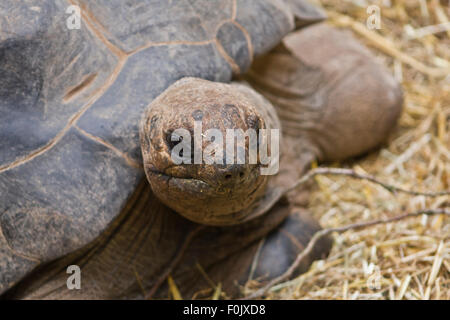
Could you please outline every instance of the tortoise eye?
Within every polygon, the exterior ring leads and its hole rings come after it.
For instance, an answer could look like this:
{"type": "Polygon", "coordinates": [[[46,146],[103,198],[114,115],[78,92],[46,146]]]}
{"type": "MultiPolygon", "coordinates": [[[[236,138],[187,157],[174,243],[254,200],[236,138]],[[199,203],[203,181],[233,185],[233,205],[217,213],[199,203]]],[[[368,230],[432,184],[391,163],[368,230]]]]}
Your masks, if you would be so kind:
{"type": "Polygon", "coordinates": [[[170,152],[179,142],[183,141],[181,140],[184,138],[177,135],[173,135],[174,130],[170,130],[165,133],[165,141],[167,146],[170,152]],[[174,139],[174,142],[172,139],[173,136],[174,138],[178,137],[178,139],[174,139]]]}
{"type": "MultiPolygon", "coordinates": [[[[165,141],[167,146],[169,150],[170,153],[174,147],[183,141],[183,136],[180,136],[174,133],[174,130],[171,130],[165,133],[165,141]],[[174,139],[174,141],[172,141],[172,136],[174,139]]],[[[183,158],[184,154],[184,150],[182,148],[179,153],[179,157],[183,158]]],[[[193,163],[194,159],[194,155],[192,151],[191,153],[191,163],[193,163]]],[[[192,139],[191,144],[191,150],[194,150],[194,143],[192,139]]]]}
{"type": "Polygon", "coordinates": [[[249,115],[246,120],[247,124],[248,127],[257,131],[260,129],[260,118],[258,116],[254,115],[249,115]]]}

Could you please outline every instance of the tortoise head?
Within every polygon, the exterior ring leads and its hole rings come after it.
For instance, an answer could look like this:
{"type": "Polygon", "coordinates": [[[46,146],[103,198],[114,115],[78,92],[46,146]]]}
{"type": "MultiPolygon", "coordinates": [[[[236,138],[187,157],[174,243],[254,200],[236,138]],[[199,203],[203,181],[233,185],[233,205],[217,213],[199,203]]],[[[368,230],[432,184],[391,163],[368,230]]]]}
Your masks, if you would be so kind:
{"type": "Polygon", "coordinates": [[[140,129],[141,145],[146,175],[154,192],[163,203],[194,222],[211,225],[228,225],[238,223],[252,213],[252,205],[265,194],[268,176],[261,174],[258,155],[254,158],[255,147],[261,142],[266,142],[265,137],[258,135],[259,130],[267,127],[264,113],[259,112],[259,107],[240,90],[236,89],[236,85],[221,84],[195,78],[185,78],[175,83],[153,101],[146,111],[142,120],[140,129]],[[251,132],[257,135],[256,140],[251,132]]]}

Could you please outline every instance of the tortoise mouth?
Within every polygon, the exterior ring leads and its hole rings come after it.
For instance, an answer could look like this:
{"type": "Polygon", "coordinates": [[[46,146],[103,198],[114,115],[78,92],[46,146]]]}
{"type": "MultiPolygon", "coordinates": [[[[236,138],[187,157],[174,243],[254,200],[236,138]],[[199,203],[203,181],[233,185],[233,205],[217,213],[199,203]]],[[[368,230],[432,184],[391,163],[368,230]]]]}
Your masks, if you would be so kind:
{"type": "Polygon", "coordinates": [[[154,169],[149,169],[148,168],[147,173],[154,176],[159,176],[164,178],[168,180],[176,179],[178,180],[182,180],[191,181],[199,183],[203,183],[204,185],[212,188],[207,182],[201,179],[190,176],[182,177],[169,174],[164,171],[162,171],[154,169]]]}
{"type": "Polygon", "coordinates": [[[242,223],[252,212],[253,203],[263,196],[266,185],[266,179],[261,179],[250,184],[251,188],[222,188],[212,185],[206,181],[192,177],[178,177],[156,170],[147,171],[148,179],[154,192],[163,203],[186,218],[197,223],[216,226],[232,225],[242,223]]]}
{"type": "MultiPolygon", "coordinates": [[[[258,165],[251,169],[252,174],[247,181],[243,181],[239,183],[233,182],[233,179],[230,179],[231,174],[225,174],[220,178],[214,177],[208,181],[208,179],[199,177],[184,173],[182,174],[171,174],[169,171],[178,165],[170,166],[162,170],[156,168],[152,165],[148,165],[147,168],[146,173],[154,177],[159,178],[158,180],[167,180],[165,181],[187,191],[195,192],[196,189],[201,189],[201,193],[210,192],[212,196],[225,195],[230,199],[238,198],[245,194],[252,195],[257,189],[260,183],[258,183],[259,171],[260,166],[258,165]]],[[[150,177],[147,179],[151,181],[150,177]]]]}
{"type": "Polygon", "coordinates": [[[200,188],[204,190],[214,191],[215,189],[210,184],[203,180],[197,178],[191,177],[180,177],[173,175],[168,174],[162,171],[152,170],[147,172],[147,174],[152,176],[147,178],[150,182],[151,185],[153,180],[152,178],[156,178],[158,180],[165,180],[168,186],[178,186],[182,189],[186,191],[192,190],[192,186],[196,186],[196,188],[200,188]]]}

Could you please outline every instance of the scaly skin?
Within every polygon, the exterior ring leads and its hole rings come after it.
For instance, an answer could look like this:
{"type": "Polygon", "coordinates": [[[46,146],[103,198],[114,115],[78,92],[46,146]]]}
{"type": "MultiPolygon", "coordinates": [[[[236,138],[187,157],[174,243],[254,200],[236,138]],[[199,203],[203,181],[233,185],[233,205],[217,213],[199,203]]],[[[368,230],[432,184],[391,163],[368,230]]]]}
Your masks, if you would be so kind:
{"type": "Polygon", "coordinates": [[[280,118],[285,135],[296,137],[299,142],[313,151],[320,162],[341,160],[360,155],[378,146],[385,141],[400,116],[403,101],[401,88],[386,68],[375,60],[374,56],[348,33],[334,29],[324,24],[318,24],[288,35],[276,49],[255,61],[246,78],[253,87],[273,103],[280,118]]]}

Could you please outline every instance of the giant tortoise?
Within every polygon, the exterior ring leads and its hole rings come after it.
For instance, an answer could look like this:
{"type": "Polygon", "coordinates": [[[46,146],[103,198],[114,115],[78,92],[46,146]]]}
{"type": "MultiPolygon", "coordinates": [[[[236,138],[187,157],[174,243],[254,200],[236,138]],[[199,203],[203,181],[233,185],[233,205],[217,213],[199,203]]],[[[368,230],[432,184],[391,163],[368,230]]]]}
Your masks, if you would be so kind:
{"type": "MultiPolygon", "coordinates": [[[[341,160],[364,153],[383,142],[398,118],[402,102],[401,89],[369,52],[348,34],[318,22],[325,18],[323,12],[303,0],[125,0],[3,0],[0,7],[0,293],[6,298],[167,298],[170,292],[168,282],[174,283],[184,298],[208,298],[220,284],[223,297],[238,297],[246,283],[264,282],[284,272],[320,226],[306,212],[307,189],[285,192],[315,161],[341,160]],[[268,146],[272,155],[279,146],[280,158],[270,164],[218,161],[234,152],[214,154],[215,163],[176,162],[171,153],[182,137],[173,134],[181,127],[190,133],[199,121],[205,129],[216,128],[225,135],[228,129],[281,130],[278,146],[268,146]],[[68,286],[70,265],[81,269],[81,288],[68,286]],[[81,13],[81,28],[69,28],[67,21],[78,7],[81,13]],[[262,174],[264,169],[277,169],[269,174],[262,174]]],[[[326,255],[330,247],[330,239],[322,239],[296,272],[305,271],[311,262],[326,255]]],[[[235,156],[249,151],[249,137],[235,156]]],[[[192,159],[179,152],[181,160],[192,159]]],[[[257,139],[258,146],[269,139],[257,139]]]]}

